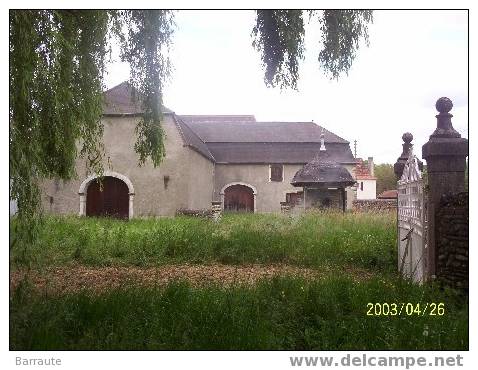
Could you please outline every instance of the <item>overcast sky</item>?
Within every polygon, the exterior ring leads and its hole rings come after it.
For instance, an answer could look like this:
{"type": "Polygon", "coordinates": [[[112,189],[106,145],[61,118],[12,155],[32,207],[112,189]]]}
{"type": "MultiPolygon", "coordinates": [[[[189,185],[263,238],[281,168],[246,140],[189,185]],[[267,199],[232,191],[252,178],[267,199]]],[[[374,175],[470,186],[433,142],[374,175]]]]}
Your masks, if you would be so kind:
{"type": "MultiPolygon", "coordinates": [[[[436,127],[434,103],[438,97],[447,96],[453,100],[453,125],[464,137],[468,137],[468,111],[467,103],[468,82],[467,11],[401,11],[385,10],[374,12],[374,22],[369,28],[370,46],[360,48],[349,75],[344,75],[337,81],[329,81],[319,67],[317,59],[320,48],[320,32],[316,23],[307,24],[305,61],[301,64],[298,91],[268,88],[264,85],[260,56],[251,46],[251,31],[255,20],[253,11],[179,11],[176,15],[177,28],[172,53],[174,71],[170,82],[164,92],[164,104],[179,114],[254,114],[260,121],[314,121],[349,141],[353,151],[353,140],[358,142],[357,154],[361,157],[373,156],[376,163],[394,163],[401,152],[402,134],[408,131],[414,135],[415,153],[421,157],[421,147],[436,127]]],[[[128,66],[117,61],[109,66],[106,82],[108,88],[128,79],[128,66]]]]}

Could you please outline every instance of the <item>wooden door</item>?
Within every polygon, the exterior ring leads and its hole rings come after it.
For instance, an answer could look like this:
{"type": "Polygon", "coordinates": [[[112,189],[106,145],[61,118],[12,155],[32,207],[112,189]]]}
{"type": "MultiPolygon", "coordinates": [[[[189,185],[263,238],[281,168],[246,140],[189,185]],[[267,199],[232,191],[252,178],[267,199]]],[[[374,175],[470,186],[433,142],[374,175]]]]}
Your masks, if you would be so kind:
{"type": "Polygon", "coordinates": [[[246,186],[242,185],[232,185],[225,190],[224,199],[224,211],[249,212],[254,212],[254,195],[252,189],[246,186]]]}
{"type": "Polygon", "coordinates": [[[104,177],[102,183],[102,189],[101,189],[99,180],[93,180],[87,189],[86,212],[86,216],[109,217],[128,219],[129,215],[129,191],[127,185],[122,181],[113,177],[104,177]]]}
{"type": "Polygon", "coordinates": [[[287,193],[286,196],[286,202],[294,206],[302,203],[303,196],[303,192],[298,192],[294,193],[287,193]]]}

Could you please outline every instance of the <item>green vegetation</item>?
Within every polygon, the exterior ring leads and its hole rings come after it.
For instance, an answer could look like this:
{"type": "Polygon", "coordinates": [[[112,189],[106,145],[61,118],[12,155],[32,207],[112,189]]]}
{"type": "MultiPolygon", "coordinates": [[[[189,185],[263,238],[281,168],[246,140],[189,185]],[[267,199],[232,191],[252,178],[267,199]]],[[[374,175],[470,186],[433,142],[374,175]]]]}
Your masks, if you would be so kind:
{"type": "Polygon", "coordinates": [[[397,189],[397,181],[396,176],[394,172],[393,165],[383,163],[385,164],[374,165],[374,173],[377,178],[377,195],[381,194],[383,191],[397,189]]]}
{"type": "Polygon", "coordinates": [[[105,349],[128,350],[166,349],[188,350],[251,349],[384,350],[408,349],[435,350],[468,350],[468,308],[453,293],[377,279],[358,283],[346,278],[329,278],[313,281],[296,278],[278,278],[263,281],[253,286],[240,285],[229,288],[213,285],[195,289],[184,282],[171,283],[165,288],[116,289],[99,295],[83,292],[61,296],[47,296],[33,293],[25,286],[18,288],[12,295],[10,303],[10,349],[15,350],[92,350],[105,349]],[[366,316],[368,302],[414,302],[445,302],[445,314],[441,316],[420,315],[366,316]]]}
{"type": "Polygon", "coordinates": [[[152,266],[170,263],[209,263],[216,262],[228,264],[258,263],[263,264],[280,263],[312,267],[354,266],[384,272],[395,271],[396,261],[395,213],[368,214],[338,213],[331,212],[293,217],[278,215],[243,214],[225,215],[219,223],[204,219],[185,217],[154,219],[136,219],[128,222],[110,219],[48,217],[36,244],[25,249],[16,243],[10,252],[13,266],[29,263],[34,266],[61,265],[76,263],[93,266],[120,265],[152,266]]]}
{"type": "MultiPolygon", "coordinates": [[[[165,156],[162,113],[163,88],[170,76],[171,66],[169,55],[175,29],[174,10],[40,10],[25,10],[9,10],[9,162],[10,198],[18,202],[18,220],[15,231],[16,238],[31,243],[36,239],[41,220],[39,180],[46,178],[69,180],[75,177],[75,162],[79,156],[85,159],[86,170],[100,174],[107,165],[102,139],[103,125],[101,120],[106,62],[111,61],[111,45],[120,44],[121,60],[130,66],[130,83],[134,89],[132,99],[145,109],[137,123],[135,148],[141,165],[148,161],[157,167],[165,156]]],[[[256,24],[253,30],[253,45],[260,54],[265,73],[264,79],[267,85],[297,88],[299,61],[303,59],[305,19],[314,20],[321,24],[322,42],[318,60],[323,70],[333,78],[349,71],[362,39],[368,42],[368,25],[372,20],[372,10],[328,10],[320,11],[280,10],[257,10],[256,24]]]]}
{"type": "Polygon", "coordinates": [[[207,264],[211,263],[267,265],[273,263],[310,267],[324,273],[316,276],[288,276],[265,278],[251,284],[235,282],[231,285],[208,282],[196,286],[183,276],[169,280],[163,284],[134,284],[130,282],[105,290],[85,289],[50,292],[36,285],[32,279],[21,280],[10,293],[10,349],[15,350],[119,349],[124,350],[171,349],[231,349],[404,350],[468,350],[468,301],[454,292],[431,286],[418,286],[399,279],[396,273],[395,213],[344,214],[331,212],[289,217],[281,215],[237,214],[225,215],[218,224],[206,219],[184,217],[123,221],[108,219],[48,217],[37,243],[30,248],[22,248],[16,243],[11,249],[11,265],[14,272],[27,264],[34,269],[52,266],[124,266],[156,266],[164,264],[207,264]],[[401,315],[367,316],[367,303],[421,304],[420,312],[415,311],[409,316],[404,308],[401,315]],[[444,315],[423,314],[424,305],[431,302],[444,304],[444,315]],[[352,273],[358,267],[367,271],[363,278],[352,273]]]}

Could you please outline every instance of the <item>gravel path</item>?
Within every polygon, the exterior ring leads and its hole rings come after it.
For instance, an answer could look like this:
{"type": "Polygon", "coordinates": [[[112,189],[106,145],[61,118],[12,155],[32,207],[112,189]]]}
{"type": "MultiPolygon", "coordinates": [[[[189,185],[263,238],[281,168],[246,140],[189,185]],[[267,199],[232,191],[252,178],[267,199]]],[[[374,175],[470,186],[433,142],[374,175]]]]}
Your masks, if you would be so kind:
{"type": "MultiPolygon", "coordinates": [[[[232,285],[238,283],[253,284],[259,279],[285,275],[302,277],[314,279],[333,274],[347,274],[358,281],[370,278],[372,274],[366,270],[352,269],[343,272],[335,271],[328,271],[282,265],[246,265],[236,266],[216,264],[211,265],[168,265],[144,268],[138,267],[92,267],[86,266],[52,267],[41,270],[30,270],[29,276],[34,285],[42,291],[62,293],[76,291],[84,289],[102,291],[121,286],[142,285],[150,286],[157,285],[164,285],[175,280],[186,280],[195,286],[210,283],[216,283],[224,285],[232,285]]],[[[15,288],[18,284],[28,273],[24,270],[15,270],[10,272],[10,289],[15,288]]]]}

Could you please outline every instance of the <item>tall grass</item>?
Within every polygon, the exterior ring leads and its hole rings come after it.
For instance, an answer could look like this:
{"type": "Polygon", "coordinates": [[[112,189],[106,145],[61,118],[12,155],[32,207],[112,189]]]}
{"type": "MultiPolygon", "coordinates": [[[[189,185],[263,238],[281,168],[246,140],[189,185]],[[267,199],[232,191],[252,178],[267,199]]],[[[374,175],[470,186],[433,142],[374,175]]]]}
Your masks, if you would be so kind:
{"type": "MultiPolygon", "coordinates": [[[[169,263],[207,263],[216,262],[230,264],[259,263],[283,263],[315,267],[327,265],[353,265],[365,268],[389,271],[395,270],[396,249],[395,214],[347,214],[333,213],[316,213],[293,217],[255,214],[225,215],[218,224],[210,220],[186,217],[151,219],[137,219],[127,222],[109,219],[65,217],[48,217],[37,244],[28,248],[28,261],[36,265],[62,265],[76,262],[88,265],[126,265],[151,266],[169,263]]],[[[23,248],[15,245],[11,251],[11,258],[14,265],[24,263],[23,248]]]]}
{"type": "Polygon", "coordinates": [[[328,350],[468,350],[468,305],[451,293],[407,284],[376,279],[358,283],[346,278],[328,278],[315,281],[285,277],[262,281],[254,286],[239,285],[228,289],[216,285],[194,288],[183,282],[172,283],[164,288],[144,288],[117,289],[99,295],[85,292],[60,296],[46,297],[30,291],[25,285],[13,292],[10,304],[10,349],[15,350],[87,350],[110,349],[124,350],[175,349],[188,350],[201,349],[218,350],[222,349],[241,350],[247,349],[328,350]],[[367,302],[445,302],[445,316],[418,315],[408,316],[366,316],[367,302]]]}

